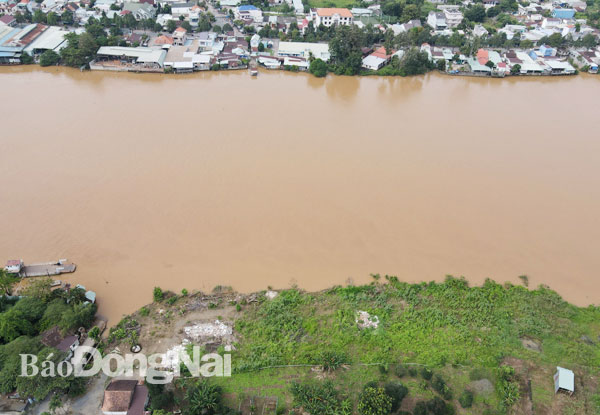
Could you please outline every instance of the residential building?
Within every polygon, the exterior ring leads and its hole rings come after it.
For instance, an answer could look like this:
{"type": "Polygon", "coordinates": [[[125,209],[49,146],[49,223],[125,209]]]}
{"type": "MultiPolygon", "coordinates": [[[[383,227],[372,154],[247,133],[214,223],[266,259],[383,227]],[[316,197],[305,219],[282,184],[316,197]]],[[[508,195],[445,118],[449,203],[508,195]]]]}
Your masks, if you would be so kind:
{"type": "Polygon", "coordinates": [[[320,59],[326,62],[330,61],[329,43],[319,43],[297,42],[282,42],[279,43],[279,48],[278,52],[279,56],[297,57],[307,59],[312,56],[312,57],[320,59]]]}
{"type": "Polygon", "coordinates": [[[186,29],[182,27],[177,27],[179,28],[176,28],[172,35],[173,39],[173,45],[180,46],[184,45],[186,43],[187,37],[187,31],[186,29]]]}
{"type": "Polygon", "coordinates": [[[67,357],[63,360],[70,360],[74,352],[79,345],[79,340],[77,336],[73,335],[62,336],[61,330],[58,326],[54,326],[54,327],[46,331],[41,334],[41,343],[46,346],[56,348],[62,352],[67,353],[67,357]]]}
{"type": "Polygon", "coordinates": [[[322,25],[329,27],[333,25],[352,25],[354,20],[352,13],[349,9],[341,8],[313,8],[310,12],[311,18],[315,27],[322,25]]]}
{"type": "Polygon", "coordinates": [[[102,405],[102,413],[106,415],[143,415],[145,407],[148,402],[148,390],[146,386],[135,380],[113,379],[105,390],[102,405]]]}
{"type": "Polygon", "coordinates": [[[427,24],[435,30],[444,30],[448,28],[445,15],[443,12],[435,11],[430,11],[427,20],[427,24]]]}
{"type": "Polygon", "coordinates": [[[449,28],[453,28],[457,27],[461,23],[463,19],[463,15],[460,11],[460,10],[452,8],[448,8],[443,10],[447,27],[449,28]]]}
{"type": "Polygon", "coordinates": [[[242,5],[237,8],[235,12],[234,12],[236,19],[242,20],[248,22],[263,22],[263,15],[261,10],[256,7],[252,5],[242,5]]]}
{"type": "Polygon", "coordinates": [[[362,67],[366,69],[377,71],[384,66],[390,61],[392,55],[390,54],[388,55],[384,46],[376,49],[373,53],[370,54],[362,60],[362,67]]]}
{"type": "Polygon", "coordinates": [[[562,19],[573,19],[576,11],[574,9],[564,8],[554,8],[552,12],[552,16],[555,18],[562,19]]]}

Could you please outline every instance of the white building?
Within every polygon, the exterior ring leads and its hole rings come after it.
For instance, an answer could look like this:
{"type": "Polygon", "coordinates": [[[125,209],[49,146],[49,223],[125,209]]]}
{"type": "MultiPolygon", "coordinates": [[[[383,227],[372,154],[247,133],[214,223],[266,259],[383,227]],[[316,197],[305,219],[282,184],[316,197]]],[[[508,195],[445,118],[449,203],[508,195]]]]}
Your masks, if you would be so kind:
{"type": "Polygon", "coordinates": [[[453,28],[457,27],[461,23],[463,19],[463,15],[458,9],[448,8],[443,10],[446,22],[447,27],[449,28],[453,28]]]}
{"type": "Polygon", "coordinates": [[[353,16],[351,11],[347,9],[343,8],[317,8],[315,9],[311,9],[310,14],[311,18],[314,22],[314,26],[317,27],[322,24],[327,27],[329,27],[335,24],[338,25],[353,25],[353,16]]]}
{"type": "Polygon", "coordinates": [[[278,52],[279,56],[283,56],[298,57],[307,59],[312,55],[315,59],[317,58],[326,62],[330,60],[329,43],[318,43],[296,42],[280,42],[278,52]]]}
{"type": "Polygon", "coordinates": [[[445,14],[441,12],[431,11],[428,13],[427,24],[435,30],[443,30],[447,29],[448,25],[447,26],[445,14]]]}

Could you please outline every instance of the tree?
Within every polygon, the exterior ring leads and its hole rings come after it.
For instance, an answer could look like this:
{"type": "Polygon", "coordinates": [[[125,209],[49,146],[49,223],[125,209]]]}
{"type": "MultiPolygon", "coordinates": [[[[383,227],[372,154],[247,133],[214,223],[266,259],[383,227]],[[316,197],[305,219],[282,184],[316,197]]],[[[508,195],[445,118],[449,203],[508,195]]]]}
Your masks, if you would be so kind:
{"type": "Polygon", "coordinates": [[[392,407],[392,398],[385,394],[384,388],[366,387],[359,396],[358,410],[361,415],[387,415],[391,413],[392,407]]]}
{"type": "Polygon", "coordinates": [[[476,4],[466,10],[464,14],[464,17],[469,20],[473,22],[483,22],[486,16],[486,11],[483,5],[477,4],[476,4]]]}
{"type": "Polygon", "coordinates": [[[55,52],[54,51],[49,49],[45,51],[41,54],[39,64],[43,67],[55,65],[60,61],[60,55],[55,52]]]}
{"type": "Polygon", "coordinates": [[[34,13],[32,19],[34,23],[46,23],[46,14],[41,11],[41,9],[37,9],[34,13]]]}
{"type": "Polygon", "coordinates": [[[193,30],[191,24],[190,25],[189,21],[184,21],[181,25],[181,27],[185,29],[187,32],[191,32],[193,30]]]}
{"type": "Polygon", "coordinates": [[[387,382],[384,387],[385,394],[390,397],[392,401],[391,410],[392,413],[396,412],[399,408],[401,404],[403,399],[407,396],[408,392],[408,388],[399,382],[387,382]]]}
{"type": "Polygon", "coordinates": [[[233,27],[228,23],[225,23],[223,26],[223,32],[229,32],[233,31],[233,27]]]}
{"type": "Polygon", "coordinates": [[[21,56],[21,63],[24,64],[30,64],[34,63],[33,57],[26,52],[23,52],[21,56]]]}
{"type": "Polygon", "coordinates": [[[52,279],[48,277],[38,278],[31,280],[24,290],[24,295],[36,298],[44,302],[48,301],[51,295],[51,289],[52,279]]]}
{"type": "Polygon", "coordinates": [[[472,405],[474,396],[472,392],[468,390],[464,390],[463,392],[458,399],[460,404],[463,408],[470,408],[472,405]]]}
{"type": "Polygon", "coordinates": [[[521,68],[522,67],[518,64],[514,64],[516,65],[512,66],[510,71],[511,75],[516,75],[520,74],[521,68]]]}
{"type": "Polygon", "coordinates": [[[175,21],[173,20],[169,20],[167,23],[167,31],[170,32],[174,32],[177,27],[177,25],[175,21]]]}
{"type": "Polygon", "coordinates": [[[186,397],[189,405],[187,413],[191,415],[214,415],[219,413],[222,408],[222,391],[220,386],[214,385],[205,380],[198,382],[189,388],[188,389],[186,397]]]}
{"type": "Polygon", "coordinates": [[[593,34],[589,33],[584,36],[581,40],[581,42],[582,46],[587,47],[585,48],[591,49],[597,46],[598,42],[596,38],[593,34]]]}
{"type": "Polygon", "coordinates": [[[312,61],[309,66],[309,72],[315,76],[318,77],[324,77],[327,75],[328,67],[327,63],[322,60],[317,58],[317,59],[312,60],[312,61]]]}
{"type": "Polygon", "coordinates": [[[364,42],[364,34],[362,30],[353,24],[352,26],[340,26],[335,28],[335,34],[328,45],[333,59],[337,67],[335,72],[339,74],[354,75],[359,73],[362,63],[362,57],[361,48],[364,42]]]}
{"type": "Polygon", "coordinates": [[[70,11],[64,11],[61,16],[61,20],[64,25],[72,25],[74,21],[73,17],[73,13],[70,11]]]}
{"type": "Polygon", "coordinates": [[[404,75],[414,75],[426,73],[427,71],[431,70],[433,65],[428,56],[426,52],[422,52],[415,48],[411,48],[413,49],[408,50],[400,61],[399,64],[400,68],[404,75]]]}
{"type": "Polygon", "coordinates": [[[68,309],[62,314],[61,319],[58,324],[64,331],[71,331],[83,327],[89,327],[93,322],[97,308],[95,304],[81,303],[82,304],[77,304],[73,307],[68,309]]]}
{"type": "MultiPolygon", "coordinates": [[[[0,290],[6,295],[11,295],[13,286],[19,281],[19,277],[15,275],[11,275],[7,273],[4,269],[0,269],[0,290]]],[[[22,60],[23,62],[23,57],[22,60]]]]}
{"type": "Polygon", "coordinates": [[[57,25],[58,21],[58,17],[55,12],[49,12],[46,17],[46,20],[47,24],[53,26],[57,25]]]}
{"type": "Polygon", "coordinates": [[[30,321],[26,319],[22,311],[13,308],[5,312],[0,314],[0,337],[6,342],[10,342],[18,337],[22,335],[34,335],[35,331],[34,327],[30,321]]]}
{"type": "Polygon", "coordinates": [[[494,69],[495,65],[491,60],[488,60],[485,64],[485,66],[489,67],[490,69],[494,69]]]}
{"type": "Polygon", "coordinates": [[[161,302],[164,298],[164,294],[163,290],[159,287],[155,287],[153,290],[153,296],[154,302],[161,302]]]}

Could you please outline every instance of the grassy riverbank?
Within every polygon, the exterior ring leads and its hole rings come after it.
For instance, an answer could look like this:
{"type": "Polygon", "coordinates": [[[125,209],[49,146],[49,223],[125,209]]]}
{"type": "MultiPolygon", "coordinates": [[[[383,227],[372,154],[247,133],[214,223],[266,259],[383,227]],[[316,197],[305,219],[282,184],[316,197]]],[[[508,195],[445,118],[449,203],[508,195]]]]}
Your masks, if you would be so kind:
{"type": "Polygon", "coordinates": [[[399,382],[408,388],[408,395],[401,401],[400,410],[418,414],[418,402],[441,398],[458,413],[472,414],[529,413],[598,414],[597,369],[600,363],[600,309],[596,307],[578,308],[562,300],[558,294],[544,287],[532,291],[523,286],[501,285],[488,280],[482,287],[469,287],[464,279],[449,278],[443,283],[406,284],[392,277],[376,278],[371,285],[339,287],[316,293],[307,293],[294,289],[281,292],[271,300],[264,292],[247,296],[230,293],[171,297],[146,307],[134,317],[143,327],[140,341],[145,344],[170,335],[168,331],[181,332],[181,325],[218,318],[234,327],[233,377],[209,380],[222,386],[226,402],[235,409],[277,401],[279,407],[289,409],[302,403],[307,410],[307,394],[292,393],[294,383],[315,385],[314,394],[323,393],[324,382],[331,380],[338,395],[330,400],[317,395],[316,400],[330,402],[318,410],[323,413],[344,413],[344,404],[358,414],[359,396],[369,381],[371,386],[382,387],[390,382],[399,382]],[[576,376],[576,392],[572,397],[554,394],[552,377],[557,365],[572,369],[576,376]],[[366,311],[376,327],[360,328],[356,321],[358,311],[366,311]],[[462,408],[465,391],[471,392],[474,398],[471,408],[462,408]]]}

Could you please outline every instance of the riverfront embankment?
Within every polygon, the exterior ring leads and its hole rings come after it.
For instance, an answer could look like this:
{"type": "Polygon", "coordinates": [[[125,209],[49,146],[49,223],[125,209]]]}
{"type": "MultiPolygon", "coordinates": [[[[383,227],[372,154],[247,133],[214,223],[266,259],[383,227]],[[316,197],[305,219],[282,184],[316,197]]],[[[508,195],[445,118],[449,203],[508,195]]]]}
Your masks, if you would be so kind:
{"type": "Polygon", "coordinates": [[[3,124],[0,184],[10,195],[0,199],[0,224],[6,237],[0,238],[2,259],[68,258],[78,264],[77,272],[65,279],[97,291],[101,313],[112,323],[148,302],[153,285],[178,292],[186,286],[209,291],[216,285],[228,285],[243,293],[262,287],[286,288],[295,283],[311,292],[347,282],[365,283],[371,272],[395,274],[405,281],[442,280],[446,274],[463,275],[476,285],[489,277],[518,284],[518,275],[528,274],[532,286],[546,284],[577,305],[597,304],[599,258],[596,251],[600,230],[597,213],[600,209],[600,171],[595,109],[600,83],[596,76],[525,78],[500,80],[429,75],[405,78],[331,76],[321,80],[306,74],[263,72],[256,80],[241,72],[205,73],[178,76],[117,74],[31,66],[0,68],[5,96],[11,98],[0,103],[3,124]],[[556,105],[556,96],[574,105],[556,105]]]}

